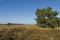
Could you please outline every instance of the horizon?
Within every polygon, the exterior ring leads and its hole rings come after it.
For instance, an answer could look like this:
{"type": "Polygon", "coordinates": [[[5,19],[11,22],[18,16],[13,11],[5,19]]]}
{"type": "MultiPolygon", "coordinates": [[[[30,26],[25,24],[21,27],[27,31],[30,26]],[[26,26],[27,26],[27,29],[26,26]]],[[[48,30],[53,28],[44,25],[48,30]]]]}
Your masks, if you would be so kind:
{"type": "MultiPolygon", "coordinates": [[[[16,23],[27,24],[36,24],[35,18],[36,18],[35,12],[37,8],[41,8],[40,9],[42,8],[51,7],[52,9],[60,12],[60,0],[0,0],[0,24],[12,23],[16,23]]],[[[60,19],[60,14],[58,16],[60,19]]]]}

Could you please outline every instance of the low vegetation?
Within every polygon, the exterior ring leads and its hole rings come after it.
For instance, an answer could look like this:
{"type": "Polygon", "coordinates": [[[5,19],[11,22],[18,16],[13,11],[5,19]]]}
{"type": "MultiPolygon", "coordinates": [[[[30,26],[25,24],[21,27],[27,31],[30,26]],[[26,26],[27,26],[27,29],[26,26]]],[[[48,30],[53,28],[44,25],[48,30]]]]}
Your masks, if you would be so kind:
{"type": "Polygon", "coordinates": [[[60,29],[54,28],[56,29],[48,28],[42,28],[38,27],[35,25],[9,25],[11,26],[5,25],[0,25],[0,40],[60,40],[60,29]]]}

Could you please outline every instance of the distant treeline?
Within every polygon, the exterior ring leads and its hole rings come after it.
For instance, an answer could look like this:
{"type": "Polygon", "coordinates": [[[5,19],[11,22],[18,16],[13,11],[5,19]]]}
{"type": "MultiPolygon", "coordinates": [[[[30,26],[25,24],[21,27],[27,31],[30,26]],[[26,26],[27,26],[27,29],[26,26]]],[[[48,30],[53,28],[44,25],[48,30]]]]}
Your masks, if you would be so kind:
{"type": "Polygon", "coordinates": [[[24,25],[24,24],[12,23],[8,23],[4,24],[0,24],[1,25],[24,25]]]}

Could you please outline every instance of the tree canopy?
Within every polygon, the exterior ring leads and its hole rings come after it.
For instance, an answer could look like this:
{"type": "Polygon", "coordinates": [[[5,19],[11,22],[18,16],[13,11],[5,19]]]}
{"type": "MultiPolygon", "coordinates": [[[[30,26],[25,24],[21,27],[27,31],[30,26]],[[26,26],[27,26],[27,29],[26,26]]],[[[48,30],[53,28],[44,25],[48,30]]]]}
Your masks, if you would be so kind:
{"type": "Polygon", "coordinates": [[[37,8],[35,15],[36,13],[36,21],[38,26],[43,27],[52,27],[50,28],[59,27],[60,25],[60,18],[59,18],[56,16],[60,13],[57,11],[52,10],[52,8],[50,7],[46,7],[48,8],[43,8],[41,9],[37,8]]]}

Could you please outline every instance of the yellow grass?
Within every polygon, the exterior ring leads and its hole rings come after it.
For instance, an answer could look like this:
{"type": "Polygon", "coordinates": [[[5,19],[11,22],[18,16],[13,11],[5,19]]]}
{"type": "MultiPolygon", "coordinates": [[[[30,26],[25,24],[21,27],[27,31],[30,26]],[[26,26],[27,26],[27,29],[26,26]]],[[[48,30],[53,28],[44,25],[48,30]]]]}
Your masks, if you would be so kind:
{"type": "Polygon", "coordinates": [[[28,30],[34,29],[43,30],[60,30],[60,27],[55,27],[54,29],[50,28],[45,28],[39,27],[35,25],[0,25],[0,29],[9,29],[13,28],[11,29],[18,28],[26,28],[28,30]]]}
{"type": "Polygon", "coordinates": [[[0,37],[1,35],[0,40],[13,40],[11,39],[18,40],[56,40],[54,39],[59,40],[60,40],[60,28],[56,27],[55,29],[49,28],[45,28],[39,27],[35,25],[0,25],[0,37]],[[12,36],[12,34],[13,34],[13,35],[12,36]]]}

